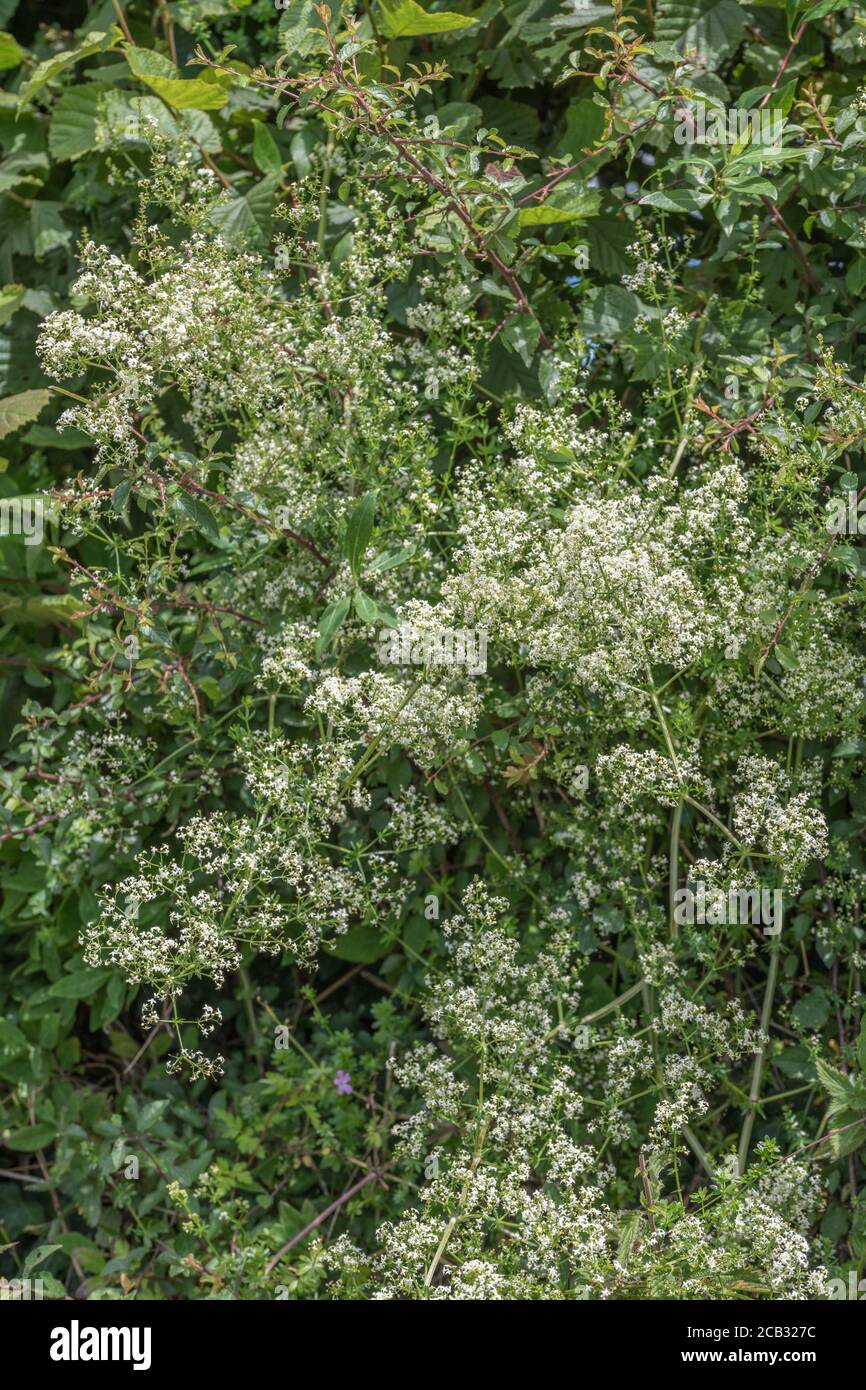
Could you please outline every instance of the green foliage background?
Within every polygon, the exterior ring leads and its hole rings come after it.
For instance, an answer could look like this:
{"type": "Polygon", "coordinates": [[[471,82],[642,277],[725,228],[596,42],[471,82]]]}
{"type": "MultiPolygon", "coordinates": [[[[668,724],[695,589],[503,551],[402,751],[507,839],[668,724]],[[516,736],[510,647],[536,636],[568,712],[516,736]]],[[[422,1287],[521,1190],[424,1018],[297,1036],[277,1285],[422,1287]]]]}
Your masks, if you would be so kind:
{"type": "MultiPolygon", "coordinates": [[[[736,457],[750,470],[750,508],[767,534],[793,534],[816,560],[823,550],[825,504],[862,486],[866,147],[866,11],[839,3],[659,0],[629,7],[530,0],[436,3],[372,0],[356,13],[362,50],[355,76],[374,113],[359,136],[345,90],[329,116],[314,106],[329,59],[312,4],[201,0],[124,4],[41,7],[0,0],[0,398],[0,498],[48,493],[93,468],[89,435],[55,427],[69,403],[40,365],[35,339],[48,314],[68,306],[83,236],[128,257],[152,149],[137,133],[150,117],[167,149],[182,138],[224,189],[206,227],[271,263],[296,194],[310,243],[337,277],[350,251],[360,183],[377,178],[426,248],[405,275],[385,276],[387,330],[403,341],[420,274],[455,271],[487,333],[459,344],[478,359],[478,383],[429,400],[438,480],[475,458],[491,468],[502,447],[497,412],[523,403],[549,413],[561,399],[564,359],[586,366],[584,429],[608,427],[637,486],[661,463],[736,457]],[[673,137],[678,108],[698,100],[778,111],[792,127],[781,150],[679,145],[673,137]],[[417,76],[402,92],[398,137],[428,157],[438,190],[385,150],[392,88],[417,76]],[[672,270],[660,291],[624,285],[644,233],[672,270]],[[645,328],[675,308],[685,326],[666,344],[645,328]],[[438,127],[451,131],[453,150],[417,144],[438,127]],[[794,401],[805,392],[816,403],[795,418],[794,401]],[[842,367],[820,378],[827,350],[842,367]]],[[[364,916],[311,971],[249,954],[221,999],[224,1078],[189,1082],[164,1072],[173,1038],[140,1026],[141,990],[114,967],[85,965],[79,934],[99,916],[99,891],[131,874],[140,849],[165,844],[193,811],[248,810],[237,739],[267,731],[268,703],[255,688],[257,623],[275,629],[264,599],[249,623],[238,615],[231,568],[256,563],[242,512],[266,504],[229,480],[231,443],[216,430],[211,459],[182,458],[166,499],[134,469],[107,466],[95,484],[110,496],[105,524],[47,523],[51,549],[0,539],[2,814],[0,821],[0,1272],[41,1274],[49,1292],[100,1298],[327,1297],[316,1243],[302,1240],[276,1268],[271,1258],[392,1151],[389,1058],[428,1032],[417,1003],[427,968],[441,958],[438,931],[423,911],[430,892],[452,907],[479,874],[503,897],[530,952],[577,852],[557,832],[557,764],[576,736],[527,699],[524,677],[498,673],[497,694],[448,767],[425,769],[386,739],[368,771],[373,832],[387,823],[386,799],[412,783],[458,820],[459,839],[403,852],[400,906],[364,916]],[[168,577],[130,599],[125,582],[158,559],[168,577]],[[116,749],[97,740],[111,712],[123,711],[126,742],[116,749]],[[102,605],[94,570],[126,595],[131,607],[102,605]],[[171,1182],[188,1192],[209,1168],[208,1200],[168,1195],[171,1182]],[[285,1021],[298,1045],[274,1053],[274,1026],[285,1021]],[[131,632],[140,646],[135,683],[122,655],[131,632]],[[141,543],[135,554],[114,545],[111,527],[141,543]],[[351,1100],[333,1082],[341,1068],[352,1074],[351,1100]]],[[[795,758],[821,760],[831,848],[792,904],[778,963],[784,1025],[773,1035],[754,1133],[787,1151],[863,1114],[862,1090],[833,1097],[833,1077],[862,1077],[859,904],[865,819],[863,710],[853,705],[843,727],[800,739],[795,758]]],[[[451,492],[444,487],[440,536],[423,552],[424,525],[389,448],[372,443],[373,423],[322,469],[330,490],[299,543],[269,532],[267,564],[303,576],[305,612],[321,629],[318,659],[363,669],[352,642],[448,570],[451,492]],[[398,588],[362,570],[373,551],[398,588]]],[[[813,577],[798,557],[783,556],[772,633],[792,599],[796,612],[770,644],[742,653],[742,682],[792,671],[811,642],[803,585],[843,604],[849,648],[862,652],[863,548],[851,537],[832,546],[813,577]]],[[[863,1271],[866,1247],[861,1128],[855,1146],[819,1150],[826,1200],[812,1232],[830,1272],[863,1271]]],[[[601,1011],[638,978],[631,905],[609,892],[587,909],[567,905],[588,964],[585,1012],[601,1011]]],[[[364,1247],[424,1186],[422,1172],[397,1167],[398,1180],[368,1182],[317,1234],[346,1230],[364,1247]]],[[[750,1064],[720,1071],[702,1146],[731,1150],[748,1107],[750,1064]]],[[[759,1014],[767,955],[716,972],[713,986],[759,1014]]],[[[636,1144],[620,1152],[613,1201],[624,1212],[641,1210],[636,1144]]],[[[184,434],[183,410],[166,387],[150,463],[184,434]]],[[[281,697],[269,717],[303,733],[298,703],[281,697]]],[[[678,738],[693,735],[695,710],[684,702],[670,714],[678,738]]],[[[164,208],[156,220],[177,245],[182,220],[164,208]]],[[[682,1185],[703,1180],[695,1154],[685,1151],[682,1185]]],[[[100,372],[61,385],[86,396],[100,372]]],[[[666,853],[667,812],[654,850],[666,853]]],[[[636,1028],[647,999],[630,1000],[636,1028]]]]}

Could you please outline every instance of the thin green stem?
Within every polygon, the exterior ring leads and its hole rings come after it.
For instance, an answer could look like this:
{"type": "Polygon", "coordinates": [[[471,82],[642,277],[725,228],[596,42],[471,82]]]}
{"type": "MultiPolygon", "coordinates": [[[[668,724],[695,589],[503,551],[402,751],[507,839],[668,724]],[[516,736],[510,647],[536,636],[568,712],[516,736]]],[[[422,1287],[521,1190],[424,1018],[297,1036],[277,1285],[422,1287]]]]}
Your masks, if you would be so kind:
{"type": "MultiPolygon", "coordinates": [[[[762,1043],[756,1052],[749,1097],[749,1107],[744,1122],[738,1150],[738,1172],[742,1176],[745,1170],[757,1107],[760,1097],[761,1083],[767,1043],[762,1043]]],[[[760,1027],[763,1034],[768,1035],[778,974],[780,954],[780,941],[777,937],[771,945],[771,952],[760,1022],[760,1027]]]]}
{"type": "Polygon", "coordinates": [[[683,1126],[683,1134],[692,1150],[703,1168],[711,1180],[715,1181],[715,1171],[709,1158],[705,1150],[691,1129],[687,1126],[683,1126]]]}
{"type": "Polygon", "coordinates": [[[670,917],[670,934],[671,940],[677,940],[678,926],[676,918],[676,897],[679,874],[679,849],[681,822],[684,804],[684,799],[681,797],[673,811],[671,826],[669,860],[669,895],[670,917]]]}

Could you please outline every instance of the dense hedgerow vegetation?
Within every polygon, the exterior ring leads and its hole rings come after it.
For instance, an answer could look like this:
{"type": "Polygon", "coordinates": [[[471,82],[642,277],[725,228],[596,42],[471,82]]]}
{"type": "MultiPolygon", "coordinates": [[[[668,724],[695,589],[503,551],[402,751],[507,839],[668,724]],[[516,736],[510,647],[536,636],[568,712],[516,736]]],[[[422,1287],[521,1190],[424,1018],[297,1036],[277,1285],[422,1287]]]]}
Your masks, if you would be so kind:
{"type": "Polygon", "coordinates": [[[0,827],[0,1274],[42,1277],[47,1295],[95,1298],[813,1299],[866,1263],[864,940],[864,437],[866,16],[838,0],[649,0],[629,6],[554,0],[372,0],[317,9],[309,0],[135,0],[46,12],[0,0],[0,304],[2,816],[0,827]],[[784,121],[775,143],[743,131],[713,144],[699,138],[708,111],[784,121]]]}

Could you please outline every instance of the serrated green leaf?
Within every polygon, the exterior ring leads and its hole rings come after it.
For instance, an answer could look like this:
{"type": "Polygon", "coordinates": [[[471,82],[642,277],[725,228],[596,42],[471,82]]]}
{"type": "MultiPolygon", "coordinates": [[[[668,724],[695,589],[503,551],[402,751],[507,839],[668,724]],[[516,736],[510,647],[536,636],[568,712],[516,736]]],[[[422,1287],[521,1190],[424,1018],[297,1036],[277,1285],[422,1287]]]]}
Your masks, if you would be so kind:
{"type": "Polygon", "coordinates": [[[819,1058],[815,1063],[817,1074],[820,1081],[825,1090],[835,1104],[847,1106],[851,1103],[852,1095],[852,1089],[848,1077],[844,1074],[831,1067],[819,1058]]]}
{"type": "Polygon", "coordinates": [[[276,172],[268,175],[245,194],[226,194],[224,201],[216,205],[210,214],[209,221],[228,241],[262,247],[268,242],[275,196],[280,177],[276,172]]]}
{"type": "Polygon", "coordinates": [[[618,338],[630,327],[639,313],[647,314],[647,308],[631,290],[615,285],[592,290],[588,293],[583,315],[583,329],[587,336],[607,340],[618,338]]]}
{"type": "Polygon", "coordinates": [[[316,11],[315,0],[289,0],[279,24],[279,34],[284,54],[301,58],[308,57],[317,52],[327,51],[327,42],[320,17],[316,11]]]}
{"type": "Polygon", "coordinates": [[[175,110],[196,110],[203,111],[219,109],[227,103],[228,95],[223,85],[200,78],[184,79],[179,77],[173,64],[152,50],[135,47],[131,45],[124,50],[132,73],[175,110]]]}
{"type": "Polygon", "coordinates": [[[100,100],[103,94],[101,88],[95,84],[84,84],[68,89],[55,105],[48,133],[48,144],[52,157],[57,160],[76,160],[95,147],[96,143],[100,100]]]}
{"type": "Polygon", "coordinates": [[[25,105],[46,84],[66,68],[85,58],[114,46],[122,39],[122,32],[116,25],[107,32],[91,32],[83,44],[55,55],[39,64],[19,94],[19,105],[25,105]]]}
{"type": "Polygon", "coordinates": [[[732,55],[742,39],[746,21],[744,9],[734,0],[661,0],[656,12],[655,40],[672,44],[680,53],[695,52],[703,66],[711,68],[732,55]]]}
{"type": "Polygon", "coordinates": [[[397,38],[426,35],[463,29],[475,25],[476,20],[450,11],[427,12],[414,0],[378,0],[381,30],[388,38],[397,38]]]}

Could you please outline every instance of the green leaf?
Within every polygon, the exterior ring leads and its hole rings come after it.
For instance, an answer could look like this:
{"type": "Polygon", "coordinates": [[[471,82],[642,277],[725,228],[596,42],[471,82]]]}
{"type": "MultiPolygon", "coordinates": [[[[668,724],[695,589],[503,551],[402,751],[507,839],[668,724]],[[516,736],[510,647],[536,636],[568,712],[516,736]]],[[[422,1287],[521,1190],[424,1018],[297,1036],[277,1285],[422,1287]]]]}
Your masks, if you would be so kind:
{"type": "Polygon", "coordinates": [[[0,1018],[0,1054],[7,1057],[16,1055],[27,1050],[27,1040],[25,1036],[17,1026],[8,1020],[0,1018]]]}
{"type": "Polygon", "coordinates": [[[860,1068],[865,1078],[866,1076],[866,1015],[863,1016],[857,1046],[857,1055],[860,1068]]]}
{"type": "Polygon", "coordinates": [[[866,754],[866,740],[858,737],[853,737],[842,741],[837,745],[832,754],[833,758],[844,758],[857,757],[866,754]]]}
{"type": "MultiPolygon", "coordinates": [[[[571,10],[565,17],[553,21],[556,27],[581,28],[592,26],[604,27],[610,21],[611,15],[610,5],[603,0],[580,0],[569,7],[564,5],[560,8],[571,10]]],[[[532,13],[530,8],[527,12],[532,13]]]]}
{"type": "Polygon", "coordinates": [[[147,640],[167,649],[171,649],[173,645],[171,633],[162,621],[152,614],[140,624],[140,632],[147,640]]]}
{"type": "Polygon", "coordinates": [[[229,98],[224,85],[199,78],[187,80],[179,77],[173,64],[152,50],[139,48],[129,45],[125,50],[126,58],[134,75],[176,110],[214,110],[223,107],[229,98]]]}
{"type": "Polygon", "coordinates": [[[851,262],[846,273],[845,280],[846,287],[854,295],[859,296],[866,285],[866,258],[858,256],[851,262]]]}
{"type": "Polygon", "coordinates": [[[414,552],[413,546],[399,548],[395,551],[388,551],[382,552],[371,560],[365,567],[368,574],[381,572],[396,567],[412,556],[414,552]]]}
{"type": "Polygon", "coordinates": [[[377,491],[371,491],[360,500],[350,513],[347,519],[343,553],[350,566],[353,576],[357,579],[363,558],[371,538],[377,503],[377,491]]]}
{"type": "Polygon", "coordinates": [[[849,8],[849,0],[820,0],[817,4],[806,8],[800,17],[800,23],[810,23],[844,9],[849,8]]]}
{"type": "Polygon", "coordinates": [[[25,442],[44,449],[50,448],[66,451],[91,447],[93,440],[86,433],[70,426],[65,427],[62,431],[52,426],[33,424],[23,437],[25,442]]]}
{"type": "Polygon", "coordinates": [[[815,1031],[823,1027],[830,1015],[830,1001],[825,991],[819,986],[812,990],[795,1004],[792,1010],[792,1014],[805,1030],[815,1031]]]}
{"type": "Polygon", "coordinates": [[[846,1157],[858,1149],[866,1139],[866,1125],[854,1123],[856,1116],[851,1112],[847,1117],[840,1117],[840,1128],[844,1128],[844,1131],[833,1135],[831,1142],[834,1157],[838,1159],[846,1157]],[[852,1124],[850,1129],[845,1127],[848,1123],[852,1124]]]}
{"type": "Polygon", "coordinates": [[[634,225],[625,219],[617,220],[605,217],[592,218],[584,230],[589,243],[589,262],[592,268],[607,276],[618,278],[632,269],[634,263],[626,250],[634,241],[635,231],[634,225]]]}
{"type": "Polygon", "coordinates": [[[279,148],[269,128],[262,121],[256,121],[253,126],[253,154],[256,163],[263,173],[280,171],[283,163],[279,148]]]}
{"type": "Polygon", "coordinates": [[[39,1244],[27,1255],[22,1273],[24,1277],[28,1276],[54,1253],[63,1248],[58,1244],[39,1244]]]}
{"type": "Polygon", "coordinates": [[[427,12],[414,0],[379,0],[380,28],[387,37],[392,38],[426,35],[462,29],[473,26],[477,21],[450,11],[427,12]]]}
{"type": "Polygon", "coordinates": [[[317,52],[327,51],[327,41],[323,30],[321,18],[316,12],[315,0],[291,0],[279,23],[279,35],[285,54],[298,57],[307,57],[317,52]]]}
{"type": "Polygon", "coordinates": [[[26,288],[20,285],[10,284],[5,286],[0,291],[0,325],[8,321],[14,314],[20,306],[26,294],[26,288]]]}
{"type": "Polygon", "coordinates": [[[279,173],[271,173],[243,195],[227,193],[224,201],[216,205],[211,212],[208,220],[228,241],[263,247],[269,239],[275,193],[280,177],[279,173]]]}
{"type": "Polygon", "coordinates": [[[547,225],[559,222],[585,219],[596,212],[600,204],[600,196],[597,190],[587,187],[585,183],[576,181],[561,185],[555,191],[551,197],[541,204],[522,209],[518,216],[520,226],[547,225]]]}
{"type": "Polygon", "coordinates": [[[15,431],[23,425],[36,419],[50,398],[50,392],[41,390],[31,390],[0,400],[0,439],[15,431]]]}
{"type": "Polygon", "coordinates": [[[25,52],[19,45],[14,37],[6,31],[0,31],[0,70],[9,70],[19,66],[26,56],[25,52]]]}
{"type": "Polygon", "coordinates": [[[796,653],[789,647],[777,642],[773,649],[773,653],[779,664],[784,670],[792,671],[798,669],[798,661],[796,653]]]}
{"type": "Polygon", "coordinates": [[[401,626],[401,622],[394,610],[387,604],[381,601],[377,601],[377,612],[378,620],[387,626],[395,629],[401,626]]]}
{"type": "Polygon", "coordinates": [[[627,1262],[636,1241],[641,1233],[642,1223],[642,1217],[640,1212],[633,1212],[623,1218],[619,1228],[618,1253],[619,1262],[627,1262]]]}
{"type": "Polygon", "coordinates": [[[48,992],[54,998],[77,1000],[91,998],[102,985],[114,973],[108,968],[92,968],[88,967],[66,975],[52,985],[48,992]]]}
{"type": "Polygon", "coordinates": [[[835,1206],[827,1211],[822,1219],[820,1228],[821,1234],[835,1243],[847,1233],[849,1224],[849,1216],[843,1207],[835,1206]]]}
{"type": "Polygon", "coordinates": [[[523,209],[518,213],[518,221],[521,226],[541,226],[581,219],[582,214],[565,208],[559,208],[547,203],[540,206],[523,209]]]}
{"type": "Polygon", "coordinates": [[[197,529],[214,542],[220,542],[220,533],[219,526],[213,513],[208,506],[197,497],[193,497],[186,493],[182,493],[177,499],[180,510],[184,513],[197,529]]]}
{"type": "Polygon", "coordinates": [[[351,595],[346,595],[329,604],[323,612],[319,621],[319,640],[317,644],[317,651],[321,652],[326,648],[342,625],[349,611],[351,603],[351,595]]]}
{"type": "Polygon", "coordinates": [[[175,110],[192,110],[205,111],[219,109],[225,105],[228,98],[226,92],[214,84],[205,83],[198,79],[186,80],[151,77],[142,79],[156,94],[175,110]]]}
{"type": "Polygon", "coordinates": [[[65,224],[62,214],[64,204],[52,201],[35,201],[31,206],[31,224],[35,257],[40,258],[59,248],[68,247],[72,239],[72,230],[65,224]]]}
{"type": "Polygon", "coordinates": [[[655,37],[657,41],[672,43],[681,54],[693,50],[704,67],[713,68],[734,53],[744,35],[746,18],[744,8],[734,0],[662,0],[656,11],[655,37]]]}
{"type": "Polygon", "coordinates": [[[378,619],[379,613],[377,602],[360,589],[356,589],[354,593],[354,609],[361,621],[368,623],[374,622],[378,619]]]}
{"type": "Polygon", "coordinates": [[[388,951],[390,944],[377,930],[366,924],[360,924],[341,936],[331,948],[330,953],[339,959],[354,963],[370,963],[384,956],[388,951]]]}
{"type": "Polygon", "coordinates": [[[574,161],[585,149],[592,149],[601,138],[605,127],[605,113],[602,107],[589,99],[581,99],[572,103],[566,115],[566,128],[560,146],[560,152],[574,161]]]}
{"type": "Polygon", "coordinates": [[[42,674],[34,665],[28,664],[24,671],[24,681],[32,688],[50,688],[52,683],[49,679],[42,674]]]}
{"type": "Polygon", "coordinates": [[[124,512],[131,492],[132,482],[128,479],[123,481],[114,488],[111,499],[111,506],[114,513],[119,516],[124,512]]]}
{"type": "Polygon", "coordinates": [[[117,26],[113,26],[109,32],[91,32],[80,46],[55,55],[39,64],[19,94],[19,105],[24,105],[46,84],[66,68],[85,58],[114,46],[122,39],[122,32],[117,26]]]}
{"type": "Polygon", "coordinates": [[[852,1088],[847,1076],[826,1064],[820,1057],[815,1064],[818,1077],[823,1087],[835,1105],[849,1106],[852,1099],[852,1088]]]}
{"type": "Polygon", "coordinates": [[[767,106],[772,111],[780,111],[782,115],[787,116],[791,111],[796,95],[798,79],[794,78],[778,87],[770,90],[767,106]]]}
{"type": "Polygon", "coordinates": [[[678,190],[656,191],[642,197],[639,201],[641,205],[649,206],[673,212],[686,213],[697,211],[708,203],[711,199],[711,193],[702,193],[692,189],[682,189],[678,190]]]}
{"type": "Polygon", "coordinates": [[[540,325],[538,320],[525,314],[520,314],[510,318],[501,335],[503,342],[508,349],[518,354],[526,366],[530,368],[540,337],[540,325]]]}
{"type": "Polygon", "coordinates": [[[633,292],[617,285],[592,290],[588,293],[583,315],[583,330],[587,336],[608,340],[620,338],[640,313],[647,314],[647,309],[633,292]]]}
{"type": "Polygon", "coordinates": [[[23,1127],[9,1134],[4,1138],[0,1137],[0,1141],[9,1149],[21,1152],[32,1152],[52,1143],[56,1135],[56,1129],[54,1125],[43,1123],[23,1127]]]}
{"type": "Polygon", "coordinates": [[[783,1075],[800,1080],[815,1080],[815,1066],[808,1048],[801,1044],[785,1045],[773,1059],[774,1064],[783,1075]]]}
{"type": "Polygon", "coordinates": [[[82,608],[81,600],[71,594],[34,597],[23,599],[14,595],[0,594],[0,622],[26,625],[43,626],[50,624],[68,624],[75,621],[82,608]]]}
{"type": "Polygon", "coordinates": [[[57,160],[75,160],[95,147],[100,99],[103,93],[97,84],[86,84],[73,87],[67,90],[55,105],[48,134],[48,145],[52,157],[57,160]]]}

